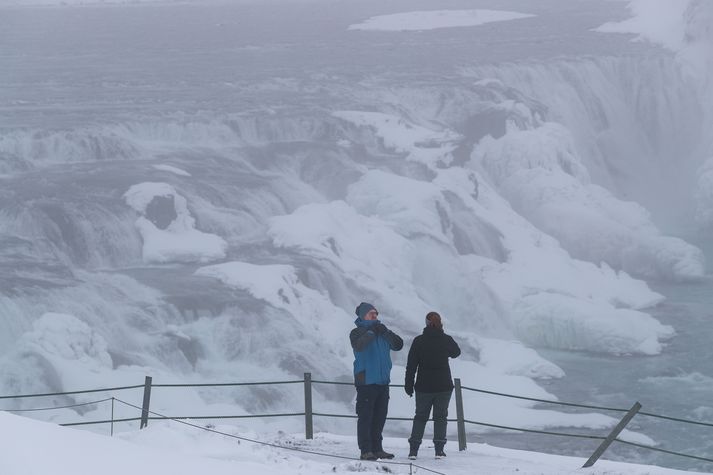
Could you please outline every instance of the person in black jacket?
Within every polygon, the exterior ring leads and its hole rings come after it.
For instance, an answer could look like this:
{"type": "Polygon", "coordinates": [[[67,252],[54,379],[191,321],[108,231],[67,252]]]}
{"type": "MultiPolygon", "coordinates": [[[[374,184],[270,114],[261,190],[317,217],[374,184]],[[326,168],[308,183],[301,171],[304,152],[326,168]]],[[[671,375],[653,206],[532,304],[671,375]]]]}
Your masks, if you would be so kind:
{"type": "Polygon", "coordinates": [[[408,356],[405,380],[405,391],[411,398],[415,388],[416,394],[416,409],[409,441],[410,446],[409,459],[416,459],[428,419],[433,407],[435,457],[440,458],[445,457],[444,447],[446,442],[446,435],[448,408],[454,386],[449,365],[449,358],[459,357],[461,350],[451,336],[444,333],[440,315],[436,312],[429,312],[426,317],[426,325],[422,335],[417,336],[412,343],[408,356]]]}

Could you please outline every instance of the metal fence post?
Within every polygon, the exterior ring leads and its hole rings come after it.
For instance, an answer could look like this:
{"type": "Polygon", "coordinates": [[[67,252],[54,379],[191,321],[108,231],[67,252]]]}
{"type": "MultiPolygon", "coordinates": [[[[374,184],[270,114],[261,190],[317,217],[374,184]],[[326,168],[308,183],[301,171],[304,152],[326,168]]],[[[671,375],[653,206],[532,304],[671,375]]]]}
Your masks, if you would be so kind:
{"type": "Polygon", "coordinates": [[[461,383],[460,377],[454,379],[456,403],[457,425],[457,430],[459,447],[459,451],[465,451],[467,446],[466,439],[465,423],[461,383]]]}
{"type": "Polygon", "coordinates": [[[304,373],[304,384],[305,406],[305,435],[306,439],[313,439],[313,423],[312,400],[312,386],[311,373],[304,373]]]}
{"type": "Polygon", "coordinates": [[[145,381],[143,398],[142,411],[141,415],[140,430],[146,427],[148,423],[149,411],[150,400],[152,380],[152,376],[146,376],[145,381]]]}
{"type": "Polygon", "coordinates": [[[595,451],[583,466],[582,468],[586,468],[592,466],[598,460],[608,447],[640,409],[643,406],[637,401],[606,438],[595,451]]]}

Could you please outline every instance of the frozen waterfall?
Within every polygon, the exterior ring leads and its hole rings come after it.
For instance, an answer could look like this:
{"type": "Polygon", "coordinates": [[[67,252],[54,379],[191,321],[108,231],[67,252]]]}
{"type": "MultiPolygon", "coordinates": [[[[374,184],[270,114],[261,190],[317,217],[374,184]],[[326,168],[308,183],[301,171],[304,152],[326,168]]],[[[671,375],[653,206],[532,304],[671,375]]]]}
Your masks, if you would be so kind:
{"type": "MultiPolygon", "coordinates": [[[[326,9],[345,26],[327,30],[344,55],[313,54],[325,40],[293,25],[267,40],[248,28],[231,33],[212,24],[240,6],[211,6],[198,15],[188,6],[176,6],[177,20],[189,33],[146,49],[133,64],[126,52],[151,37],[123,32],[118,23],[144,10],[147,32],[161,21],[155,6],[107,9],[77,8],[119,39],[106,71],[95,55],[114,44],[90,27],[98,42],[57,41],[51,57],[77,62],[76,72],[42,57],[40,36],[24,43],[18,31],[8,30],[18,51],[9,55],[17,76],[0,76],[0,105],[5,112],[0,138],[0,393],[28,393],[117,384],[151,373],[165,380],[205,381],[295,377],[308,370],[318,377],[350,381],[352,355],[346,339],[358,301],[374,301],[388,325],[410,340],[420,331],[425,312],[437,308],[468,356],[456,366],[463,379],[491,377],[507,388],[538,397],[548,395],[535,380],[564,376],[561,370],[524,346],[623,355],[656,355],[676,333],[646,312],[664,299],[643,280],[694,281],[704,276],[703,252],[675,235],[677,229],[713,223],[711,83],[684,66],[682,55],[582,29],[586,54],[529,55],[513,47],[483,63],[474,58],[462,31],[408,36],[416,47],[391,68],[369,70],[369,52],[393,39],[346,28],[362,11],[326,9]],[[447,71],[438,63],[418,73],[420,41],[425,49],[452,43],[460,62],[447,71]],[[621,45],[622,53],[599,50],[598,40],[603,43],[621,45]],[[42,67],[27,62],[24,55],[40,55],[42,67]]],[[[285,408],[295,391],[272,389],[256,398],[203,392],[190,404],[232,404],[248,411],[261,407],[285,408]]],[[[316,396],[321,404],[349,408],[352,392],[325,390],[316,396]]],[[[57,24],[75,9],[36,9],[38,18],[57,24]]],[[[542,20],[553,2],[546,2],[511,31],[542,20]]],[[[402,379],[405,354],[395,354],[394,382],[402,379]]],[[[265,21],[269,13],[256,6],[243,14],[265,21]]],[[[706,27],[690,31],[690,38],[711,39],[706,27]]],[[[601,6],[589,3],[594,18],[607,18],[601,6]]],[[[22,24],[21,10],[10,9],[8,17],[22,24]]],[[[562,416],[561,425],[576,424],[574,417],[562,416]]]]}

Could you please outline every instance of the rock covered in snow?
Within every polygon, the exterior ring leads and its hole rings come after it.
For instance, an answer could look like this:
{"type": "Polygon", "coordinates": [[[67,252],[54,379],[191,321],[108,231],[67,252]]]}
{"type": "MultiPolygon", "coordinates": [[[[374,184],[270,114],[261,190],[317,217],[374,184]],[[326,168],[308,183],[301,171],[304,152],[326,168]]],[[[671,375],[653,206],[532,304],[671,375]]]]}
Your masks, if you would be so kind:
{"type": "Polygon", "coordinates": [[[124,195],[125,202],[142,215],[136,220],[136,226],[143,238],[143,260],[148,263],[191,262],[206,262],[221,259],[225,256],[227,244],[220,236],[195,230],[195,219],[191,216],[186,199],[176,192],[170,184],[147,182],[132,186],[124,195]]]}

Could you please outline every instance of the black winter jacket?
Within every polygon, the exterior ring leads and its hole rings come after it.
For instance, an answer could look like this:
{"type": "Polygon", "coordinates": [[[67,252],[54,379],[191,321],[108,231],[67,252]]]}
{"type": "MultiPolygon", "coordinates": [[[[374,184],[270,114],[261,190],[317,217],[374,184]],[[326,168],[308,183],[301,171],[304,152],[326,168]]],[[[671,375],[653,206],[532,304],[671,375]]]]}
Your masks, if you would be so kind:
{"type": "Polygon", "coordinates": [[[413,388],[420,392],[444,392],[454,389],[448,359],[458,357],[461,351],[457,343],[441,329],[425,327],[422,335],[417,336],[414,340],[409,351],[406,370],[405,383],[405,389],[410,393],[413,388]],[[414,378],[418,372],[415,384],[414,378]]]}

